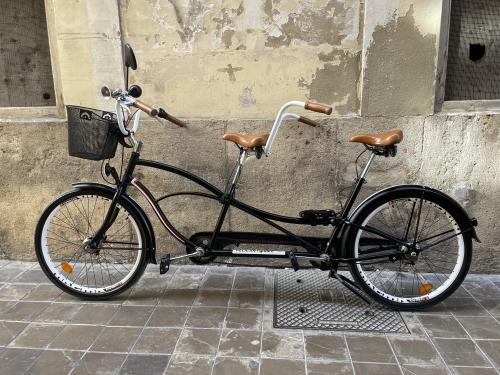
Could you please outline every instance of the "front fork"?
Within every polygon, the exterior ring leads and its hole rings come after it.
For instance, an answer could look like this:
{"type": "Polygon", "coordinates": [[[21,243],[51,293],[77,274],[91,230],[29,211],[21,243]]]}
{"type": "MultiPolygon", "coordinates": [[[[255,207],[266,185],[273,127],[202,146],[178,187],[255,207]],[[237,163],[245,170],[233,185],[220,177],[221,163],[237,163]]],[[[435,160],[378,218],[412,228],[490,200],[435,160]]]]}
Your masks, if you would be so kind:
{"type": "Polygon", "coordinates": [[[117,205],[120,199],[125,192],[130,182],[138,159],[140,155],[140,150],[143,145],[139,142],[132,153],[128,163],[122,180],[121,180],[113,167],[106,168],[106,174],[108,171],[114,178],[117,185],[116,191],[106,215],[104,221],[91,240],[89,244],[90,249],[98,249],[105,238],[106,231],[112,226],[118,215],[117,205]]]}

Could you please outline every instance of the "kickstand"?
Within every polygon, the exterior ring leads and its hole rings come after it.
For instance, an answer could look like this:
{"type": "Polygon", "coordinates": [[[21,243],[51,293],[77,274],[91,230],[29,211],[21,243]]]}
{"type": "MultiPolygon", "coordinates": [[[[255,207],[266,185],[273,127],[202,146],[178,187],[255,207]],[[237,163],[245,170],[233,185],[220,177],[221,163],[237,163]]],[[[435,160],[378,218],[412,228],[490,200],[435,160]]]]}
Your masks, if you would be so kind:
{"type": "Polygon", "coordinates": [[[372,302],[370,299],[369,299],[362,293],[360,288],[356,283],[342,275],[338,274],[337,271],[332,268],[330,271],[329,276],[338,280],[342,285],[348,289],[366,303],[371,306],[372,302]]]}

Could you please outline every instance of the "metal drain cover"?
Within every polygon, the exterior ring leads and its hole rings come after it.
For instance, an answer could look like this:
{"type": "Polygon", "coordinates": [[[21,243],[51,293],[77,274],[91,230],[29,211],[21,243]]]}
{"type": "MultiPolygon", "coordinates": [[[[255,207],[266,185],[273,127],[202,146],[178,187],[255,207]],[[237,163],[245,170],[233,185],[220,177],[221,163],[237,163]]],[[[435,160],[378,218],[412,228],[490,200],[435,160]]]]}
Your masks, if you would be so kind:
{"type": "Polygon", "coordinates": [[[275,272],[274,287],[274,328],[283,328],[365,331],[369,332],[402,333],[409,333],[404,321],[399,313],[374,303],[370,307],[342,285],[336,280],[328,277],[328,272],[305,270],[295,272],[291,270],[281,270],[275,272]]]}

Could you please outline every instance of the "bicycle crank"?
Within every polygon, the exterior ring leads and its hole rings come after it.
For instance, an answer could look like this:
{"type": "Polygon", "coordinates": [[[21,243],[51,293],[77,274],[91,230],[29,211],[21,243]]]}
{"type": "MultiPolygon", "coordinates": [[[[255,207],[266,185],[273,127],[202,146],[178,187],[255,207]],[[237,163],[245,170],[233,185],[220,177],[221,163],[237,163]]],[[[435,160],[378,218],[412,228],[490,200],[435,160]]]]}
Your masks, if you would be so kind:
{"type": "Polygon", "coordinates": [[[174,261],[187,258],[196,257],[200,257],[205,255],[205,251],[203,248],[199,247],[192,253],[173,257],[169,254],[162,256],[160,260],[160,274],[165,274],[169,270],[171,262],[174,261]]]}

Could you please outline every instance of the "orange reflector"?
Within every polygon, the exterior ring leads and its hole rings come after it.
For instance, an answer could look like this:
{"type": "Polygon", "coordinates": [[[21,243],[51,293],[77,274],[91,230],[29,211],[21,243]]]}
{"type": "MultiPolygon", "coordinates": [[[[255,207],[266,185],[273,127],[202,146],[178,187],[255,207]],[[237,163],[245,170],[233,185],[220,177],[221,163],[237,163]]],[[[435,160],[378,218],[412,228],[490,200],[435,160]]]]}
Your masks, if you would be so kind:
{"type": "Polygon", "coordinates": [[[420,285],[419,290],[419,294],[422,295],[429,293],[433,289],[433,285],[431,283],[428,283],[420,285]]]}
{"type": "Polygon", "coordinates": [[[73,269],[73,268],[70,264],[66,262],[62,262],[60,265],[61,269],[65,272],[68,273],[72,273],[73,269]]]}

